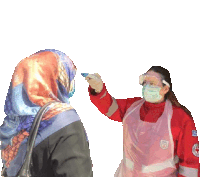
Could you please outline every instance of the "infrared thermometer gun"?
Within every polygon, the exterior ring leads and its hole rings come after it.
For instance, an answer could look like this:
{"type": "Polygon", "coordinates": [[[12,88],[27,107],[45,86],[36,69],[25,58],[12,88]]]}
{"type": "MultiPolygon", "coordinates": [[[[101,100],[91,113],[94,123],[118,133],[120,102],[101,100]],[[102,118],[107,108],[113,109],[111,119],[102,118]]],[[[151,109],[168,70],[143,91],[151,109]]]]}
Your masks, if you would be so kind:
{"type": "Polygon", "coordinates": [[[97,75],[93,74],[85,73],[81,73],[82,76],[86,78],[87,76],[92,79],[99,79],[97,75]]]}
{"type": "Polygon", "coordinates": [[[88,73],[82,73],[80,74],[84,77],[86,77],[90,74],[88,73]]]}

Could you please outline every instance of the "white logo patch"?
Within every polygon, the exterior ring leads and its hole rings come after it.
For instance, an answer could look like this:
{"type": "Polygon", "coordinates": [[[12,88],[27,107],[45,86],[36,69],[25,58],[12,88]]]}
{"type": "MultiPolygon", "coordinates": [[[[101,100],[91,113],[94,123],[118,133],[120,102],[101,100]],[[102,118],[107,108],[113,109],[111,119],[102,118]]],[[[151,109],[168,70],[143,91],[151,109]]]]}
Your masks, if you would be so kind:
{"type": "Polygon", "coordinates": [[[199,144],[197,143],[195,144],[194,144],[192,148],[192,152],[194,156],[199,157],[199,144]]]}
{"type": "Polygon", "coordinates": [[[165,150],[166,149],[168,149],[169,143],[169,141],[165,140],[161,140],[160,143],[160,147],[165,150]]]}

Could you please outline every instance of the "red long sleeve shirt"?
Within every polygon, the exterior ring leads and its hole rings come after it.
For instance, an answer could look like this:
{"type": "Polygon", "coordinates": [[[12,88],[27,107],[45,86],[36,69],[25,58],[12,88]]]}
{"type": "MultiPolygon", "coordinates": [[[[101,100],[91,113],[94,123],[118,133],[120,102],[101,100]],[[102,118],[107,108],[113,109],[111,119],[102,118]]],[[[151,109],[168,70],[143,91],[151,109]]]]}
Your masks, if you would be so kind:
{"type": "MultiPolygon", "coordinates": [[[[196,129],[195,124],[193,118],[186,113],[183,109],[179,107],[173,106],[173,113],[171,121],[171,129],[173,137],[174,145],[174,157],[176,154],[179,158],[179,162],[176,166],[179,171],[178,177],[183,177],[187,176],[196,177],[196,175],[192,175],[198,170],[198,176],[200,177],[200,173],[198,169],[199,168],[198,145],[199,145],[198,138],[196,134],[196,129]]],[[[125,99],[115,99],[110,95],[106,89],[105,85],[104,83],[103,90],[98,94],[92,94],[93,90],[89,87],[90,98],[93,104],[98,108],[101,113],[105,115],[112,120],[122,122],[122,121],[127,109],[136,101],[142,99],[138,97],[125,99]],[[114,110],[112,115],[108,115],[109,109],[112,107],[114,110]],[[117,106],[115,110],[113,107],[113,104],[114,100],[117,106]]],[[[151,103],[145,102],[141,108],[140,113],[141,120],[149,122],[156,122],[163,112],[165,106],[165,102],[158,104],[151,103]]]]}

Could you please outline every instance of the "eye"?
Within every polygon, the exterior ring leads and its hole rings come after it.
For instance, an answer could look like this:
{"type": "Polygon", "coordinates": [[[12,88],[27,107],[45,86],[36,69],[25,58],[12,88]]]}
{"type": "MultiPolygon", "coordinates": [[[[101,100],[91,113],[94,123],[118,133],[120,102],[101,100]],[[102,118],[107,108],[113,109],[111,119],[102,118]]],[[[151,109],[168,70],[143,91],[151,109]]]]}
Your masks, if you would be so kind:
{"type": "Polygon", "coordinates": [[[145,80],[142,84],[142,86],[146,85],[146,81],[145,80]]]}

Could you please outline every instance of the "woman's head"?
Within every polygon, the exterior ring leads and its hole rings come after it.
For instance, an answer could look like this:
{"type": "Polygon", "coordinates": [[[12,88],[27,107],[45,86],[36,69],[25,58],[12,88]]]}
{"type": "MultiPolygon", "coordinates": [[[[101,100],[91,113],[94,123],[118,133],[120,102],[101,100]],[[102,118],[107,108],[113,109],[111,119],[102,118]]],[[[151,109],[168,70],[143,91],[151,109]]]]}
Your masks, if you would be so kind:
{"type": "Polygon", "coordinates": [[[151,74],[158,77],[159,79],[159,85],[161,88],[161,92],[159,93],[163,96],[164,96],[165,99],[167,99],[169,95],[172,90],[172,85],[169,71],[166,69],[160,66],[153,66],[146,72],[149,74],[151,74]]]}
{"type": "Polygon", "coordinates": [[[179,103],[173,91],[172,90],[172,84],[169,71],[166,69],[160,66],[152,66],[144,75],[145,77],[142,77],[142,83],[140,79],[140,81],[143,85],[144,86],[146,81],[149,85],[153,85],[160,88],[159,90],[159,94],[161,99],[160,100],[162,101],[158,101],[158,103],[163,101],[167,99],[168,99],[171,101],[172,105],[182,108],[188,115],[192,117],[191,112],[184,106],[179,103]],[[146,80],[145,79],[146,77],[146,80]]]}
{"type": "Polygon", "coordinates": [[[76,67],[67,55],[57,50],[43,50],[45,51],[40,51],[22,60],[17,66],[13,75],[10,88],[6,101],[6,106],[7,110],[6,113],[10,112],[9,106],[12,104],[13,113],[9,114],[26,115],[35,115],[40,107],[51,101],[55,101],[65,103],[67,103],[69,98],[73,94],[74,90],[74,79],[76,72],[76,67]]]}

